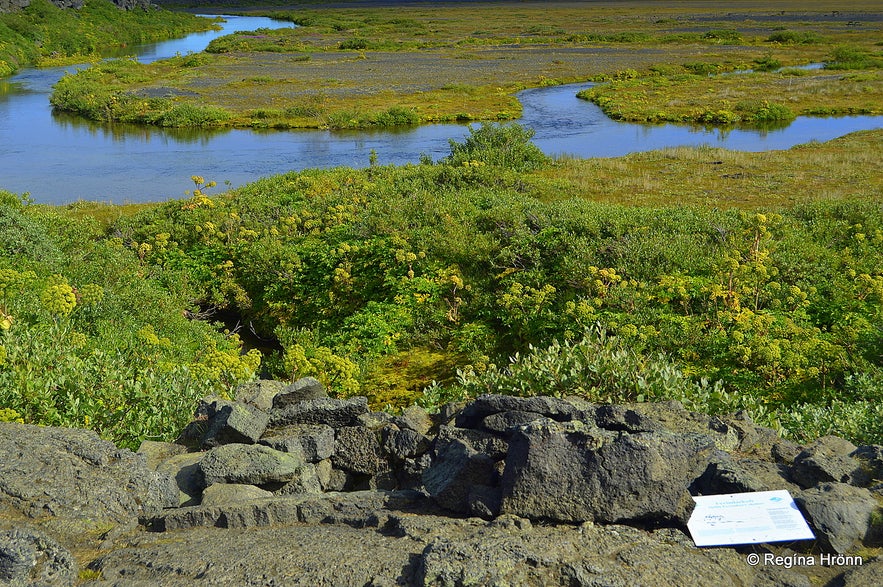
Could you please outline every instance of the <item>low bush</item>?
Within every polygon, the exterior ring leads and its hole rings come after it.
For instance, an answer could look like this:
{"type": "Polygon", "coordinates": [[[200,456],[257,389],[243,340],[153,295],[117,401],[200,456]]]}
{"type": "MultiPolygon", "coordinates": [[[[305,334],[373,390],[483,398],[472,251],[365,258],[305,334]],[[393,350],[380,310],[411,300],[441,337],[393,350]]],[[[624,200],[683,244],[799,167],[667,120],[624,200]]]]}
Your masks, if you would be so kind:
{"type": "Polygon", "coordinates": [[[829,59],[825,64],[825,69],[850,70],[875,69],[883,67],[883,52],[872,53],[871,51],[859,47],[851,46],[842,46],[834,49],[829,59]]]}
{"type": "Polygon", "coordinates": [[[491,123],[478,126],[469,126],[469,136],[462,142],[451,140],[451,152],[445,161],[452,165],[466,165],[476,162],[522,172],[539,168],[549,163],[549,158],[531,142],[533,131],[516,124],[504,124],[491,123]]]}
{"type": "Polygon", "coordinates": [[[152,246],[144,243],[133,250],[123,246],[120,240],[105,237],[102,230],[90,219],[75,220],[55,210],[15,202],[6,197],[0,207],[0,402],[4,419],[36,424],[90,428],[118,444],[135,449],[143,438],[172,440],[189,418],[195,401],[207,394],[230,394],[237,383],[253,377],[261,359],[256,354],[242,355],[238,339],[219,333],[209,324],[186,319],[199,293],[191,288],[185,275],[144,266],[143,257],[152,246]],[[22,234],[34,236],[26,246],[21,245],[22,234]]]}
{"type": "Polygon", "coordinates": [[[775,32],[768,36],[766,41],[771,43],[790,44],[816,44],[824,42],[824,38],[820,35],[816,33],[807,31],[802,32],[787,30],[775,32]]]}

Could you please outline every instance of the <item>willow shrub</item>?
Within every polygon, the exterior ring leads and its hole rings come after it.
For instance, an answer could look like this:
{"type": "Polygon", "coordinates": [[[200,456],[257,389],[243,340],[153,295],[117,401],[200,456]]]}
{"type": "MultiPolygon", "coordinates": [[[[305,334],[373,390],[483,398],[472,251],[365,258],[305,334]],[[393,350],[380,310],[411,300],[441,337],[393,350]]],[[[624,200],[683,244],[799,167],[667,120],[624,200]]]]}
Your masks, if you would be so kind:
{"type": "Polygon", "coordinates": [[[31,205],[4,192],[0,206],[0,402],[4,419],[34,424],[86,427],[123,446],[134,448],[145,438],[172,440],[187,421],[198,398],[210,393],[230,395],[237,382],[253,378],[261,359],[255,352],[243,355],[238,337],[220,332],[207,323],[187,319],[199,292],[188,285],[187,274],[145,265],[140,251],[127,249],[119,239],[108,238],[93,220],[75,220],[55,209],[31,205]]]}

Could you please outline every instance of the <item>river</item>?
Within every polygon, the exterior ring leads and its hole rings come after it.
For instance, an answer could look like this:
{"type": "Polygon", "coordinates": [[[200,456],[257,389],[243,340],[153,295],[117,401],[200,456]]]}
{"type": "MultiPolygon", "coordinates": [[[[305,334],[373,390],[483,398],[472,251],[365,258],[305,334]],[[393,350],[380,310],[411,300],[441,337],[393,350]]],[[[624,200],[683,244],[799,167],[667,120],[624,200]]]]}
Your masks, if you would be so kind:
{"type": "MultiPolygon", "coordinates": [[[[48,99],[53,84],[67,71],[76,71],[76,67],[31,69],[0,81],[0,189],[28,194],[38,203],[64,204],[82,199],[119,203],[163,200],[185,197],[185,191],[193,187],[190,177],[196,174],[234,188],[265,176],[313,167],[367,167],[371,150],[377,151],[379,164],[417,163],[423,153],[437,160],[449,153],[449,139],[461,140],[469,132],[463,125],[429,125],[412,128],[378,131],[342,131],[310,130],[282,131],[166,129],[134,125],[94,123],[72,115],[53,113],[48,99]]],[[[535,130],[535,142],[546,154],[585,157],[610,157],[674,146],[707,145],[745,151],[781,150],[814,140],[825,141],[859,130],[883,127],[883,116],[855,116],[832,118],[800,117],[785,128],[765,131],[697,128],[683,125],[647,125],[616,122],[604,115],[598,107],[574,96],[589,83],[526,90],[517,95],[523,106],[523,118],[517,122],[535,130]]],[[[191,35],[185,38],[135,48],[142,63],[201,50],[214,38],[239,30],[293,26],[289,23],[258,17],[226,17],[223,30],[191,35]]]]}

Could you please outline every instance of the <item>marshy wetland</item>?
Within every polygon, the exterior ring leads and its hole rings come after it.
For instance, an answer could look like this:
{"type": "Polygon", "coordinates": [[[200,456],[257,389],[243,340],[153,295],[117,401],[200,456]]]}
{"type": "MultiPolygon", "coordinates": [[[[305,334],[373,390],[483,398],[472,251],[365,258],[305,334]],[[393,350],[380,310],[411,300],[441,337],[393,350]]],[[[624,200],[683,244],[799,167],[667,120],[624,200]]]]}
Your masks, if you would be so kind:
{"type": "Polygon", "coordinates": [[[184,40],[132,48],[140,58],[103,63],[62,79],[51,96],[54,113],[46,105],[50,88],[66,69],[28,71],[6,82],[6,98],[0,105],[3,142],[16,146],[0,153],[8,190],[29,192],[39,201],[60,203],[83,199],[121,202],[155,200],[183,196],[187,177],[196,170],[234,187],[288,169],[366,165],[373,150],[383,164],[403,164],[444,157],[449,139],[462,140],[467,122],[515,120],[536,132],[534,140],[547,154],[575,157],[608,157],[663,148],[706,145],[742,151],[780,150],[811,141],[826,141],[857,130],[883,127],[878,100],[883,91],[871,41],[879,27],[879,13],[787,11],[719,14],[709,9],[662,8],[638,3],[592,3],[591,8],[580,4],[485,4],[327,9],[304,8],[266,12],[278,19],[231,17],[225,25],[230,33],[199,33],[184,40]],[[137,194],[128,187],[134,183],[144,186],[137,194]],[[820,65],[812,70],[801,67],[810,61],[820,65]]]}

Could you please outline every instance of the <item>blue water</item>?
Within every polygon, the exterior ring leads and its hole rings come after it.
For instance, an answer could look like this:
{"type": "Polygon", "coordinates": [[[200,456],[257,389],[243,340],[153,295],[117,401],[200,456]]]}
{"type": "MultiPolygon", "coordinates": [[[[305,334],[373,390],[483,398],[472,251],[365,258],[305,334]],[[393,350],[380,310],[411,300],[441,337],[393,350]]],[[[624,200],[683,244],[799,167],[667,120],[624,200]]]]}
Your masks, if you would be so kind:
{"type": "MultiPolygon", "coordinates": [[[[417,163],[423,153],[437,160],[449,153],[449,139],[461,140],[469,132],[463,125],[432,125],[393,131],[336,132],[319,130],[280,131],[163,129],[131,125],[93,123],[71,115],[53,114],[48,99],[53,84],[67,71],[76,71],[76,67],[27,70],[11,78],[0,80],[0,189],[29,194],[36,202],[60,204],[82,199],[115,202],[153,201],[184,197],[193,186],[189,176],[198,175],[234,187],[271,175],[304,168],[344,166],[366,167],[372,150],[377,152],[380,164],[417,163]]],[[[526,90],[518,95],[525,109],[520,123],[535,130],[535,143],[548,154],[584,157],[610,157],[674,146],[709,145],[744,151],[782,150],[811,140],[826,141],[857,130],[883,128],[883,117],[800,118],[785,128],[767,131],[694,128],[682,125],[644,125],[613,122],[595,106],[574,96],[591,83],[526,90]]],[[[214,38],[234,31],[293,26],[289,23],[254,17],[225,17],[224,30],[191,35],[181,39],[134,48],[143,62],[201,50],[214,38]]]]}

